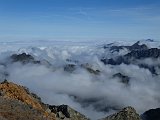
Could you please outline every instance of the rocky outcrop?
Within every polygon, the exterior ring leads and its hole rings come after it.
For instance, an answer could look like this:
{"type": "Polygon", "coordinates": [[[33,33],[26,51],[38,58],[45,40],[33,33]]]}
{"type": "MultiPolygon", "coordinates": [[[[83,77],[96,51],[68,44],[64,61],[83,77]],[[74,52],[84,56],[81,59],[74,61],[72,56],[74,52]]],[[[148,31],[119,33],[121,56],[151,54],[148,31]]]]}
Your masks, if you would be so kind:
{"type": "Polygon", "coordinates": [[[56,114],[56,118],[61,119],[76,120],[89,120],[89,119],[85,117],[85,116],[78,112],[69,107],[70,106],[64,105],[57,106],[53,105],[49,105],[49,109],[52,110],[50,111],[56,114]]]}
{"type": "Polygon", "coordinates": [[[88,120],[88,118],[66,105],[62,105],[58,106],[44,104],[39,97],[35,94],[30,92],[27,88],[13,83],[6,80],[1,83],[0,84],[0,119],[5,120],[19,120],[17,119],[24,120],[88,120]]]}
{"type": "Polygon", "coordinates": [[[89,64],[87,63],[85,64],[78,65],[74,64],[68,64],[64,66],[64,71],[69,72],[71,73],[75,71],[77,67],[78,69],[78,67],[81,68],[82,68],[86,70],[90,73],[95,75],[99,75],[100,74],[100,70],[96,69],[96,70],[92,68],[93,67],[89,64]]]}
{"type": "Polygon", "coordinates": [[[90,73],[92,74],[99,75],[100,74],[100,70],[96,69],[93,69],[92,65],[91,65],[87,63],[85,64],[81,64],[81,67],[85,69],[90,73]]]}
{"type": "Polygon", "coordinates": [[[120,82],[125,84],[128,85],[129,85],[129,82],[130,78],[129,77],[124,75],[120,73],[117,73],[113,75],[113,78],[117,78],[116,77],[120,79],[120,82]]]}
{"type": "Polygon", "coordinates": [[[5,119],[10,120],[15,120],[19,119],[28,120],[56,120],[55,115],[48,112],[46,112],[47,107],[45,104],[41,102],[40,98],[36,96],[36,95],[29,92],[25,87],[21,86],[18,85],[7,81],[6,79],[5,81],[0,84],[0,116],[5,119]]]}
{"type": "Polygon", "coordinates": [[[155,108],[157,109],[151,109],[142,114],[141,116],[143,120],[160,120],[160,108],[155,108]]]}
{"type": "Polygon", "coordinates": [[[123,109],[119,112],[114,114],[100,120],[141,120],[139,115],[137,114],[135,109],[131,107],[127,107],[123,109]]]}
{"type": "Polygon", "coordinates": [[[68,64],[64,66],[64,71],[65,71],[72,73],[75,69],[76,71],[76,65],[72,64],[68,64]]]}

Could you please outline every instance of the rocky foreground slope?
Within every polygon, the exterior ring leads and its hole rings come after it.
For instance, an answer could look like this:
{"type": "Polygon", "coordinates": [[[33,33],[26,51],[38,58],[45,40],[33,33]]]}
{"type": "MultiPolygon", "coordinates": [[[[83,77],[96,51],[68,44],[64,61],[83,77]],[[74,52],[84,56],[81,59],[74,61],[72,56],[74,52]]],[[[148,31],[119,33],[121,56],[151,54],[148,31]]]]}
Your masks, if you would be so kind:
{"type": "Polygon", "coordinates": [[[62,120],[60,119],[69,120],[87,120],[88,118],[69,107],[70,106],[64,105],[56,106],[52,105],[48,105],[41,102],[40,98],[36,95],[32,93],[29,92],[29,90],[22,86],[9,82],[5,80],[5,81],[0,84],[0,120],[62,120]]]}
{"type": "MultiPolygon", "coordinates": [[[[5,80],[1,83],[0,84],[0,120],[89,120],[88,118],[66,105],[61,105],[59,106],[44,104],[41,100],[36,94],[32,93],[30,93],[28,89],[24,87],[5,80]]],[[[116,113],[100,120],[148,120],[154,120],[154,118],[158,118],[157,120],[159,119],[159,109],[151,110],[150,110],[146,112],[142,115],[137,114],[135,109],[131,107],[127,107],[116,113]]]]}

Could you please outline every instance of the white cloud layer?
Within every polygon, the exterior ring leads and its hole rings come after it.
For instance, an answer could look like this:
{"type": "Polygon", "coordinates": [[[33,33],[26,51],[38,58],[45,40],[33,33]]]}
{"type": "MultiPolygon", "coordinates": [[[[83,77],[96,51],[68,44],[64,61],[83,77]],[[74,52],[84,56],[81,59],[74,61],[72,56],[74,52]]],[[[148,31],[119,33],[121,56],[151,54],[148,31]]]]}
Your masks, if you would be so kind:
{"type": "MultiPolygon", "coordinates": [[[[26,48],[20,49],[17,53],[25,52],[33,55],[37,59],[46,59],[53,65],[49,67],[44,65],[34,64],[28,63],[30,64],[23,65],[20,63],[9,64],[7,67],[0,67],[1,72],[6,71],[9,73],[9,80],[27,87],[33,92],[39,95],[45,103],[58,105],[62,104],[66,104],[70,106],[93,119],[99,118],[108,115],[116,110],[111,108],[116,108],[120,109],[127,106],[133,106],[140,114],[147,110],[153,108],[160,106],[160,93],[159,95],[160,87],[160,77],[152,75],[148,69],[140,68],[136,65],[128,65],[122,64],[118,66],[105,65],[101,62],[100,62],[99,58],[103,56],[106,51],[98,47],[88,46],[68,46],[60,47],[56,47],[26,48]],[[67,59],[76,60],[80,61],[76,64],[87,63],[92,65],[93,69],[97,69],[101,71],[101,75],[95,75],[90,73],[85,69],[78,67],[75,71],[71,73],[64,71],[63,67],[68,62],[64,61],[67,59]],[[122,83],[119,78],[113,78],[113,74],[120,73],[130,77],[129,85],[122,83]],[[108,112],[102,111],[107,108],[109,108],[108,112]]],[[[154,64],[156,63],[152,59],[144,60],[145,63],[154,64]]],[[[5,53],[1,53],[1,61],[3,61],[3,54],[5,53]]],[[[158,65],[160,63],[159,59],[155,61],[158,65]]],[[[13,52],[4,52],[8,55],[13,52]]]]}

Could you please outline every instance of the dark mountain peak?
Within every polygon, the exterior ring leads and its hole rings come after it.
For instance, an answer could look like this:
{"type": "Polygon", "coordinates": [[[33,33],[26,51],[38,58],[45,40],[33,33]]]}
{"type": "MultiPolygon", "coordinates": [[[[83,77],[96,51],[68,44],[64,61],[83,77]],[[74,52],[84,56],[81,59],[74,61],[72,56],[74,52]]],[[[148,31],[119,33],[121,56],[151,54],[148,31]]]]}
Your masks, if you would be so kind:
{"type": "Polygon", "coordinates": [[[158,58],[160,55],[160,49],[156,48],[150,48],[152,49],[140,50],[134,50],[124,56],[126,57],[138,59],[151,58],[158,58]]]}
{"type": "Polygon", "coordinates": [[[130,51],[137,50],[144,50],[148,49],[147,45],[144,44],[140,45],[139,46],[140,42],[141,41],[137,41],[137,42],[132,45],[133,46],[128,46],[128,48],[130,51]]]}
{"type": "Polygon", "coordinates": [[[141,116],[143,120],[160,120],[160,108],[155,108],[157,109],[151,109],[142,114],[141,116]]]}
{"type": "Polygon", "coordinates": [[[141,41],[138,41],[131,46],[138,46],[140,42],[141,41]]]}
{"type": "MultiPolygon", "coordinates": [[[[155,68],[157,66],[152,65],[142,64],[143,63],[138,63],[137,60],[143,60],[147,58],[152,58],[156,59],[160,57],[160,49],[156,48],[153,48],[149,49],[143,49],[139,50],[141,49],[135,50],[135,49],[125,55],[116,57],[117,58],[109,58],[111,59],[104,58],[100,60],[105,64],[115,65],[119,65],[123,63],[124,64],[133,64],[137,65],[141,68],[144,68],[149,70],[152,74],[157,75],[158,75],[155,68]]],[[[137,43],[133,45],[135,46],[133,47],[137,46],[135,45],[139,43],[137,43]]]]}
{"type": "Polygon", "coordinates": [[[112,46],[110,47],[110,51],[115,52],[113,51],[119,52],[120,50],[125,48],[131,51],[134,50],[144,50],[148,49],[147,45],[144,44],[140,45],[139,46],[140,42],[141,41],[137,41],[137,42],[130,46],[112,46]]]}
{"type": "Polygon", "coordinates": [[[15,61],[19,61],[30,60],[34,60],[34,59],[31,55],[24,53],[20,54],[14,54],[10,57],[15,61]]]}
{"type": "Polygon", "coordinates": [[[12,60],[12,62],[20,62],[24,64],[29,63],[36,63],[34,64],[38,63],[36,64],[40,63],[40,61],[36,61],[33,56],[30,55],[25,53],[20,53],[22,54],[14,54],[10,57],[12,60]]]}
{"type": "Polygon", "coordinates": [[[154,39],[147,39],[144,41],[150,42],[154,42],[154,39]]]}
{"type": "Polygon", "coordinates": [[[128,85],[129,83],[130,78],[129,77],[124,75],[120,73],[117,73],[113,75],[113,78],[117,77],[122,81],[119,81],[125,84],[128,85]]]}

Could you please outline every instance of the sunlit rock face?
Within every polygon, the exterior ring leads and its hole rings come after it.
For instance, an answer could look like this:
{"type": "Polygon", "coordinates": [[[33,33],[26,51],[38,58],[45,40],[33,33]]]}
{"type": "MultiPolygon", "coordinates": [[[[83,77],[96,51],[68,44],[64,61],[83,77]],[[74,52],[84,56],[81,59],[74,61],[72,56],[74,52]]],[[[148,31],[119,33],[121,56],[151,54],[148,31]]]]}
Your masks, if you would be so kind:
{"type": "Polygon", "coordinates": [[[28,89],[22,86],[9,82],[6,79],[4,82],[0,83],[0,112],[1,110],[0,115],[3,119],[11,120],[22,119],[26,120],[33,119],[37,119],[42,120],[47,119],[52,120],[56,120],[55,115],[46,112],[47,107],[43,102],[42,104],[41,100],[36,94],[30,93],[28,89]]]}
{"type": "Polygon", "coordinates": [[[39,97],[35,94],[34,93],[30,93],[28,89],[25,87],[9,82],[6,80],[1,83],[0,84],[0,118],[9,120],[15,120],[19,119],[30,120],[34,119],[39,120],[45,120],[43,119],[52,120],[64,120],[62,119],[71,120],[89,120],[89,119],[85,117],[85,116],[66,105],[54,106],[56,105],[50,105],[43,103],[39,97]]]}

